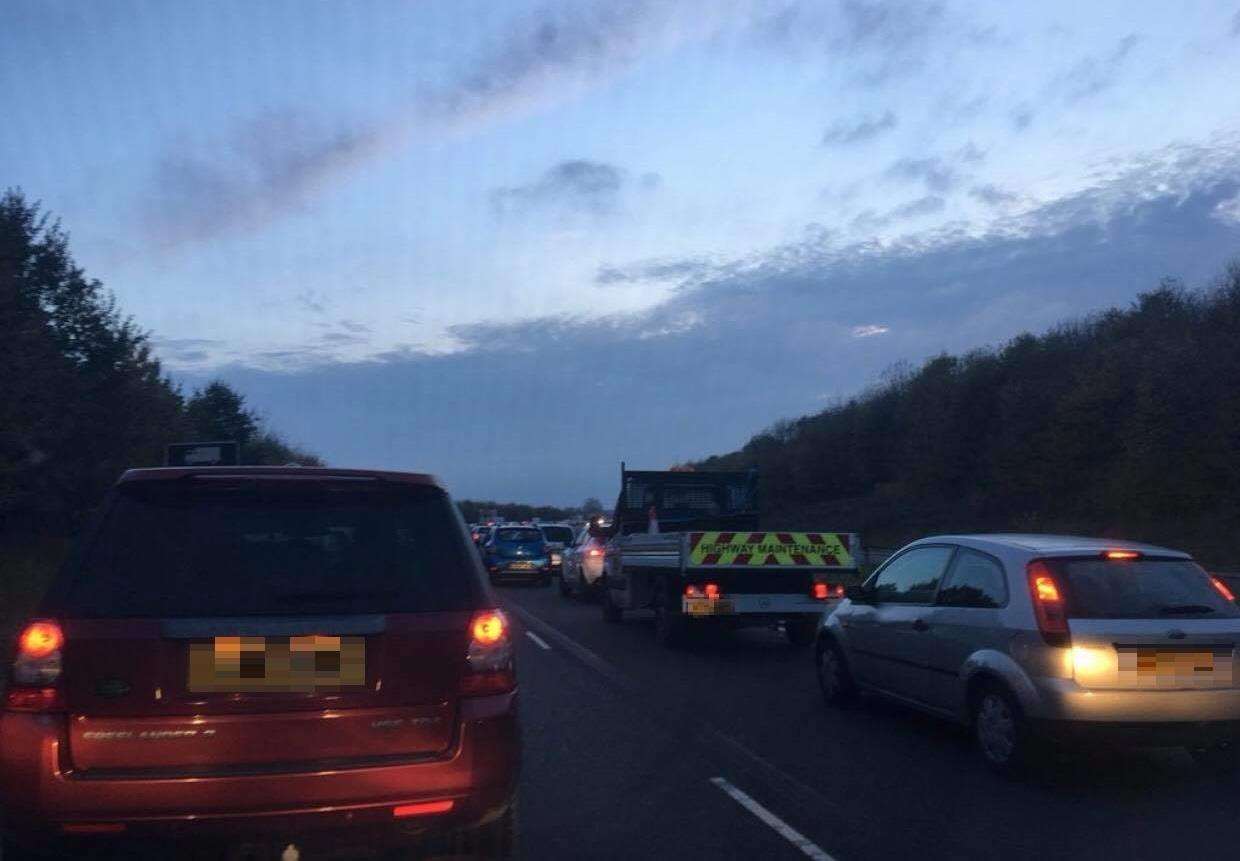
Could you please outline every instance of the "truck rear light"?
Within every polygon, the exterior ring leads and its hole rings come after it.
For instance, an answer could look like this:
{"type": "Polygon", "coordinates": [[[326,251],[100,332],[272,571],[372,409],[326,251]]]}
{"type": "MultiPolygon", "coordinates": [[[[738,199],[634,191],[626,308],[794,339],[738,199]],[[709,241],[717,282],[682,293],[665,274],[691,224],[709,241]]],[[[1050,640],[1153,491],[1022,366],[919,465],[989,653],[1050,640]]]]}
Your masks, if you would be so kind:
{"type": "Polygon", "coordinates": [[[714,583],[707,583],[703,588],[703,590],[705,597],[711,600],[716,600],[720,598],[721,594],[718,585],[714,583]]]}
{"type": "Polygon", "coordinates": [[[1044,562],[1036,561],[1029,564],[1027,572],[1029,586],[1036,622],[1044,640],[1051,645],[1068,645],[1070,638],[1062,591],[1051,569],[1044,562]]]}
{"type": "Polygon", "coordinates": [[[392,812],[394,817],[401,818],[444,813],[451,811],[456,803],[451,799],[401,805],[394,807],[392,812]]]}
{"type": "Polygon", "coordinates": [[[701,587],[695,584],[690,584],[685,587],[684,594],[686,598],[698,598],[705,597],[705,594],[701,587]]]}
{"type": "Polygon", "coordinates": [[[819,582],[814,582],[812,589],[812,597],[817,600],[823,600],[836,599],[845,597],[846,591],[843,584],[834,584],[819,582]]]}
{"type": "Polygon", "coordinates": [[[476,696],[510,692],[515,686],[514,650],[511,643],[510,626],[502,611],[495,609],[478,612],[472,619],[470,625],[470,642],[466,656],[466,665],[461,679],[460,690],[461,695],[476,696]]]}

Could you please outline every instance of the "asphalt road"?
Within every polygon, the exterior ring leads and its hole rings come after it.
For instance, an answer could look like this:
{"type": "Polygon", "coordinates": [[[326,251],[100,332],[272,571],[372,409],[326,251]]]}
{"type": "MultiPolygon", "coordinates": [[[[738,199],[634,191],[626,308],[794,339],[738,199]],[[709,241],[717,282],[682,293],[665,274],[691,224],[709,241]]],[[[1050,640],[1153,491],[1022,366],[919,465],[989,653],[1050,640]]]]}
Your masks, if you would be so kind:
{"type": "Polygon", "coordinates": [[[856,861],[897,858],[1235,858],[1240,851],[1240,781],[1205,774],[1180,750],[1062,755],[1031,779],[1013,782],[993,775],[981,764],[965,732],[892,704],[870,699],[846,711],[824,709],[816,689],[810,649],[790,647],[775,631],[755,630],[704,638],[677,652],[656,645],[650,619],[636,613],[619,625],[604,624],[597,606],[565,600],[552,588],[501,588],[502,598],[517,623],[526,751],[521,800],[522,856],[527,859],[744,858],[856,861]]]}

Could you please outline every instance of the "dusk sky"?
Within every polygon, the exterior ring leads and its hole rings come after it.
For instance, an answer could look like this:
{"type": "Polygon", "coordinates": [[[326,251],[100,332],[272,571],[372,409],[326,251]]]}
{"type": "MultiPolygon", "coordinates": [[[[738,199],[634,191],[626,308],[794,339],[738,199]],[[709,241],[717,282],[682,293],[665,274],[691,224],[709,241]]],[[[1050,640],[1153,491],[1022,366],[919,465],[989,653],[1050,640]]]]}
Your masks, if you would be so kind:
{"type": "Polygon", "coordinates": [[[151,333],[159,356],[186,388],[218,376],[237,386],[280,433],[336,464],[437,472],[456,496],[567,504],[614,495],[619,460],[648,469],[734,449],[776,419],[810,413],[877,383],[892,364],[981,347],[1131,300],[1169,275],[1202,288],[1240,253],[1240,2],[931,3],[731,1],[533,4],[476,0],[443,2],[3,2],[0,10],[0,186],[18,186],[62,220],[79,263],[114,292],[121,308],[151,333]]]}

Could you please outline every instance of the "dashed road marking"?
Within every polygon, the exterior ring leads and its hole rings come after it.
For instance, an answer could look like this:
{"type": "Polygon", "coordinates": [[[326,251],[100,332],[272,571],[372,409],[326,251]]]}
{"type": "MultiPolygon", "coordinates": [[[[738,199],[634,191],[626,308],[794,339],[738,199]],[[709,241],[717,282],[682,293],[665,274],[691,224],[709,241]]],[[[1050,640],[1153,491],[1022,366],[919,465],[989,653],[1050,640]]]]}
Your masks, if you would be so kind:
{"type": "Polygon", "coordinates": [[[532,631],[527,630],[524,634],[541,648],[544,650],[550,650],[551,646],[544,640],[532,631]]]}
{"type": "Polygon", "coordinates": [[[789,842],[805,855],[815,861],[835,861],[835,859],[821,848],[754,799],[722,777],[713,777],[710,782],[727,794],[761,821],[789,842]]]}

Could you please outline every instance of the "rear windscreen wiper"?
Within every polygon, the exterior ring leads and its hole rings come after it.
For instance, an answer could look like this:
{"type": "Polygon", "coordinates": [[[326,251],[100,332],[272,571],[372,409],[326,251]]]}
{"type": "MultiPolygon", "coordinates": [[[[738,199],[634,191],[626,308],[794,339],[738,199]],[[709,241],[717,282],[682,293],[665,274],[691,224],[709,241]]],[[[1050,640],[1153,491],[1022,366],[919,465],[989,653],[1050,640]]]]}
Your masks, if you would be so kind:
{"type": "Polygon", "coordinates": [[[1209,613],[1215,613],[1215,608],[1206,605],[1198,604],[1180,604],[1160,607],[1158,611],[1160,615],[1185,615],[1209,613]]]}

